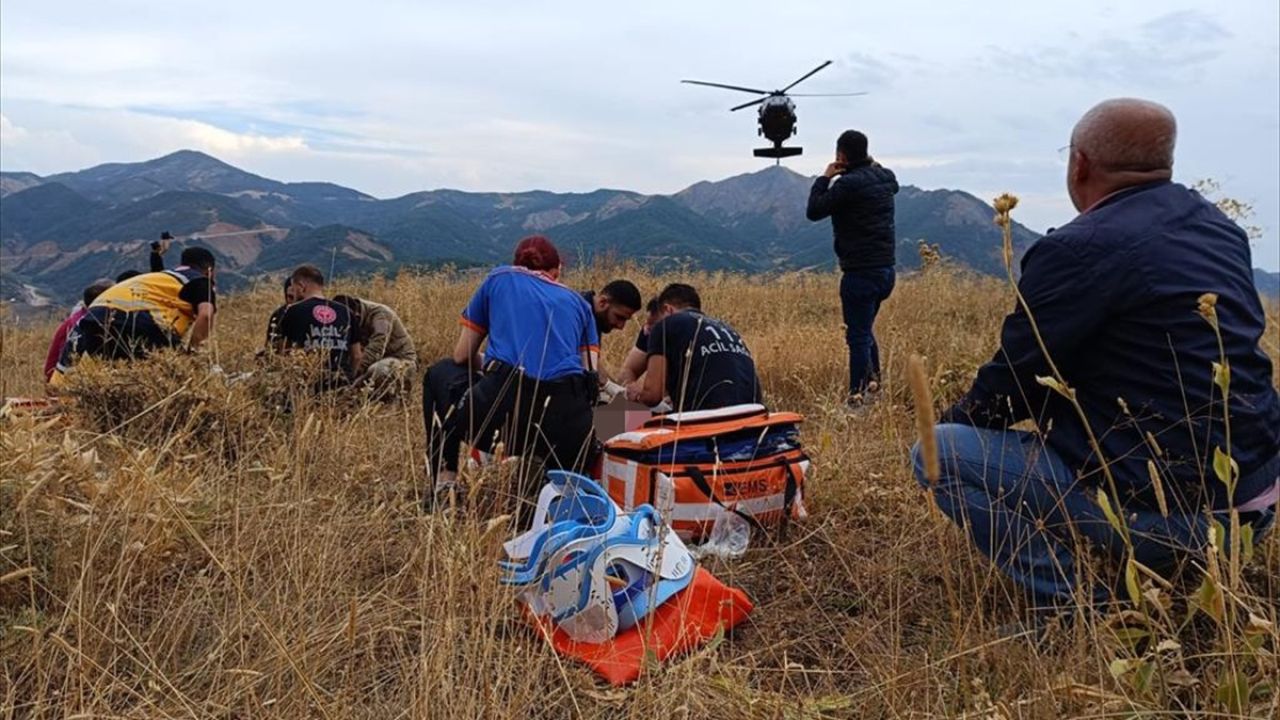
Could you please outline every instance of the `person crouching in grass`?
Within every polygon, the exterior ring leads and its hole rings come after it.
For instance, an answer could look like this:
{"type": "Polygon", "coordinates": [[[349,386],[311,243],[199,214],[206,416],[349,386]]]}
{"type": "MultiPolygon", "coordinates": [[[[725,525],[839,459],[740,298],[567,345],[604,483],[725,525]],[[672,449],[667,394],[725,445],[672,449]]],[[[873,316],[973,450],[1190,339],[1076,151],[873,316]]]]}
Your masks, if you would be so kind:
{"type": "Polygon", "coordinates": [[[1212,523],[1229,528],[1231,508],[1258,539],[1271,527],[1280,490],[1280,399],[1272,382],[1272,363],[1259,344],[1267,324],[1254,282],[1247,234],[1198,193],[1171,180],[1177,122],[1168,108],[1140,99],[1105,100],[1087,112],[1072,131],[1066,186],[1079,216],[1036,242],[1025,254],[1018,288],[1022,302],[1004,319],[998,351],[935,430],[941,478],[929,481],[919,444],[914,452],[916,476],[948,517],[966,529],[972,541],[1041,606],[1049,608],[1110,602],[1118,582],[1091,577],[1077,538],[1118,564],[1131,558],[1149,569],[1171,576],[1209,551],[1212,523]],[[1239,468],[1233,491],[1215,475],[1214,455],[1226,452],[1239,468]],[[1102,492],[1127,527],[1129,541],[1108,519],[1098,494],[1102,492]],[[1217,365],[1230,368],[1229,399],[1209,375],[1217,365]],[[1010,429],[1024,420],[1036,420],[1040,433],[1010,429]],[[1059,392],[1050,386],[1059,376],[1068,385],[1059,392]]]}
{"type": "MultiPolygon", "coordinates": [[[[489,453],[501,442],[509,456],[532,454],[549,468],[580,471],[589,466],[596,455],[592,410],[598,389],[595,369],[598,365],[599,339],[591,307],[582,296],[559,282],[562,261],[554,245],[544,236],[530,236],[517,244],[512,264],[500,266],[488,274],[462,312],[460,334],[452,356],[429,367],[423,381],[423,408],[427,439],[427,469],[435,484],[428,505],[451,503],[457,488],[460,446],[463,442],[489,453]]],[[[523,498],[525,494],[521,488],[514,493],[523,498]]]]}
{"type": "Polygon", "coordinates": [[[185,340],[188,349],[197,349],[211,335],[216,308],[216,297],[214,289],[215,257],[206,247],[187,247],[182,253],[179,266],[173,269],[135,275],[104,290],[94,298],[88,309],[69,332],[57,365],[49,381],[49,387],[55,390],[65,384],[65,378],[81,355],[108,360],[132,360],[144,358],[157,349],[181,346],[185,340]]]}
{"type": "Polygon", "coordinates": [[[314,354],[318,358],[320,375],[314,386],[317,391],[329,390],[349,385],[353,369],[361,363],[360,350],[355,341],[355,330],[350,311],[346,306],[325,297],[325,278],[319,269],[311,265],[302,265],[291,274],[285,295],[292,294],[296,301],[284,307],[274,328],[272,341],[277,352],[298,351],[314,354]]]}
{"type": "Polygon", "coordinates": [[[348,308],[354,329],[354,344],[360,360],[353,368],[353,387],[368,390],[371,397],[386,400],[402,397],[416,371],[417,357],[414,342],[397,313],[387,305],[348,295],[336,295],[333,301],[348,308]]]}

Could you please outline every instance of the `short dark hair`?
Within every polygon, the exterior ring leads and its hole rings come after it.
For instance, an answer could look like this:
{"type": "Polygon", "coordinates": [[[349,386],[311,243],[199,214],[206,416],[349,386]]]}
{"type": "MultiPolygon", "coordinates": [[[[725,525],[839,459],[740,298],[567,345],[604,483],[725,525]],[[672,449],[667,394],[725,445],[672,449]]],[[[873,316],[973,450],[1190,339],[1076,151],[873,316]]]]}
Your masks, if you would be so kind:
{"type": "Polygon", "coordinates": [[[648,302],[645,309],[647,314],[654,314],[659,310],[660,306],[659,299],[656,297],[652,297],[648,302]]]}
{"type": "Polygon", "coordinates": [[[292,282],[304,280],[323,287],[325,283],[323,274],[316,266],[308,264],[304,264],[295,269],[290,277],[292,282]]]}
{"type": "Polygon", "coordinates": [[[865,159],[868,155],[868,141],[865,134],[856,130],[847,130],[839,136],[836,146],[838,151],[844,154],[847,161],[856,162],[865,159]]]}
{"type": "Polygon", "coordinates": [[[180,257],[180,264],[186,266],[195,268],[205,271],[213,269],[217,260],[211,251],[207,248],[199,246],[192,246],[184,249],[180,257]]]}
{"type": "Polygon", "coordinates": [[[679,283],[672,283],[665,287],[658,297],[659,305],[669,305],[682,309],[688,308],[701,311],[701,299],[696,289],[690,285],[679,283]]]}
{"type": "Polygon", "coordinates": [[[617,304],[636,312],[640,310],[643,304],[639,289],[630,281],[623,279],[618,279],[610,282],[602,288],[601,295],[606,296],[612,304],[617,304]]]}
{"type": "Polygon", "coordinates": [[[96,297],[116,283],[108,279],[99,279],[85,288],[82,294],[82,299],[83,303],[86,307],[92,304],[96,297]]]}
{"type": "Polygon", "coordinates": [[[118,274],[115,278],[116,283],[122,282],[142,274],[140,271],[129,269],[118,274]]]}

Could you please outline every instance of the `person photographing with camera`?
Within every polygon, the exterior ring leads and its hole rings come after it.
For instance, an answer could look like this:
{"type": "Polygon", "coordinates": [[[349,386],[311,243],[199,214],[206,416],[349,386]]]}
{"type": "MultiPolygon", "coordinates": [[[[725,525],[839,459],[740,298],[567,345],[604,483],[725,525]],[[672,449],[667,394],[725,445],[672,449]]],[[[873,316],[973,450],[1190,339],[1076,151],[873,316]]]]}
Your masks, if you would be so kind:
{"type": "Polygon", "coordinates": [[[149,268],[151,272],[159,272],[164,270],[164,256],[170,248],[174,237],[166,231],[161,233],[160,240],[150,242],[149,268]]]}
{"type": "Polygon", "coordinates": [[[873,331],[874,321],[882,303],[890,296],[895,284],[895,195],[900,188],[894,173],[873,160],[869,154],[866,134],[848,129],[837,139],[836,158],[813,183],[805,215],[811,222],[831,218],[835,251],[841,272],[840,296],[849,354],[849,407],[855,410],[866,406],[877,391],[880,372],[879,351],[873,331]]]}

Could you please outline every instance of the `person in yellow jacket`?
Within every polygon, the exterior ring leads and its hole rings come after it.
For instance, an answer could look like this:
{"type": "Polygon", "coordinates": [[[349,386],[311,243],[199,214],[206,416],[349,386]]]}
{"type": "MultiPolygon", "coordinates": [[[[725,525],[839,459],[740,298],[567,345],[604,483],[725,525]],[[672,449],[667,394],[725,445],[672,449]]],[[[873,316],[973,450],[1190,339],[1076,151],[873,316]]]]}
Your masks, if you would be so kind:
{"type": "Polygon", "coordinates": [[[195,349],[209,336],[216,310],[216,301],[213,283],[215,258],[207,248],[189,247],[183,251],[178,268],[138,275],[115,284],[97,296],[81,319],[72,328],[50,383],[59,386],[79,356],[85,355],[112,360],[129,360],[144,357],[154,349],[179,346],[188,334],[188,346],[195,349]]]}

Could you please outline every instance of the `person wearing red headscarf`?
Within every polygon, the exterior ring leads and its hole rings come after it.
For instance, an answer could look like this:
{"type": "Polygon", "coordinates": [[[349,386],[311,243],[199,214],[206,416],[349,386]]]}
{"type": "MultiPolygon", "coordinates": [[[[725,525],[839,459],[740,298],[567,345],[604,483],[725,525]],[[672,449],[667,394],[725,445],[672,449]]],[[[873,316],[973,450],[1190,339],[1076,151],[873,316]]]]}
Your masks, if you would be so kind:
{"type": "Polygon", "coordinates": [[[598,333],[592,309],[582,296],[559,282],[562,261],[555,246],[544,236],[530,236],[518,242],[511,265],[500,266],[488,274],[460,315],[461,332],[452,355],[429,368],[423,382],[428,472],[434,481],[431,503],[441,502],[455,491],[461,442],[488,453],[501,441],[508,456],[527,454],[541,459],[548,468],[579,471],[588,465],[595,447],[591,410],[597,394],[598,333]]]}

